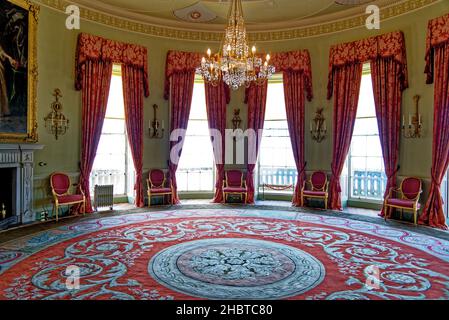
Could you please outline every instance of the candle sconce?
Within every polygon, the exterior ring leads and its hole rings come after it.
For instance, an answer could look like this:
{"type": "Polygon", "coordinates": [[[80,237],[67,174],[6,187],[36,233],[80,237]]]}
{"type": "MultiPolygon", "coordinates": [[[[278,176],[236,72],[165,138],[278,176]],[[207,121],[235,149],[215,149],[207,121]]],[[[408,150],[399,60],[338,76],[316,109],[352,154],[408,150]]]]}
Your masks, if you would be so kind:
{"type": "Polygon", "coordinates": [[[313,140],[318,141],[316,142],[320,143],[325,139],[327,132],[327,128],[325,119],[323,115],[323,112],[324,108],[318,108],[316,112],[314,119],[310,122],[310,132],[313,140]]]}
{"type": "Polygon", "coordinates": [[[240,109],[234,109],[234,116],[232,120],[233,125],[233,129],[234,131],[240,129],[241,123],[242,121],[240,117],[240,109]]]}
{"type": "Polygon", "coordinates": [[[1,212],[1,216],[2,220],[6,219],[6,215],[7,211],[6,213],[6,208],[4,203],[2,203],[1,212]]]}
{"type": "MultiPolygon", "coordinates": [[[[240,114],[240,109],[234,109],[234,116],[232,120],[234,134],[235,132],[235,131],[240,129],[242,120],[241,121],[240,114]]],[[[233,140],[236,141],[236,137],[234,135],[233,140]]]]}
{"type": "Polygon", "coordinates": [[[420,96],[416,94],[413,98],[415,105],[415,113],[413,114],[409,114],[409,120],[408,125],[406,125],[405,120],[405,116],[403,116],[403,122],[402,126],[403,134],[405,138],[421,138],[422,136],[422,117],[420,113],[419,112],[419,104],[420,96]]]}
{"type": "Polygon", "coordinates": [[[155,139],[162,139],[164,136],[164,130],[165,132],[164,123],[163,119],[162,121],[162,126],[161,123],[157,118],[157,113],[158,105],[154,104],[153,106],[154,112],[154,117],[153,121],[149,120],[149,134],[150,138],[155,139]]]}
{"type": "Polygon", "coordinates": [[[61,111],[62,109],[62,104],[59,100],[60,97],[62,97],[60,89],[55,89],[53,95],[55,97],[55,101],[51,105],[52,111],[44,118],[45,124],[46,129],[47,128],[48,132],[54,135],[56,140],[58,140],[58,138],[66,133],[69,127],[69,121],[64,115],[61,111]]]}

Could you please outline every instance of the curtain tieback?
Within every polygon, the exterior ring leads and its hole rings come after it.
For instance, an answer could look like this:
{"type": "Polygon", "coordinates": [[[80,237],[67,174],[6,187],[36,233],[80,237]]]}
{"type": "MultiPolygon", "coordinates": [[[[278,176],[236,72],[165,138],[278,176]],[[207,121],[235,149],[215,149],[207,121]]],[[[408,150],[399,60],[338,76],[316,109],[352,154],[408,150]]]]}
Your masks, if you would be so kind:
{"type": "Polygon", "coordinates": [[[307,165],[307,162],[305,162],[303,166],[299,172],[298,175],[300,175],[304,172],[307,165]]]}
{"type": "Polygon", "coordinates": [[[441,187],[441,183],[443,182],[439,182],[439,179],[438,181],[432,173],[431,179],[432,177],[432,183],[439,188],[441,187]]]}
{"type": "Polygon", "coordinates": [[[388,177],[386,178],[391,179],[397,174],[400,169],[400,165],[398,165],[396,169],[389,175],[388,176],[388,177]]]}

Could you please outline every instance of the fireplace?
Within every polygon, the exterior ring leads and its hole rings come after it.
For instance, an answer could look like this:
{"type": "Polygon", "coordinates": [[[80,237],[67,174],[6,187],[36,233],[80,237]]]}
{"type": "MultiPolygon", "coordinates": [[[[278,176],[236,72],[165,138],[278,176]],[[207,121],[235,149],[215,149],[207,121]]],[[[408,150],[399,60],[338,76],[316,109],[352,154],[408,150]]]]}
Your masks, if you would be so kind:
{"type": "Polygon", "coordinates": [[[35,215],[33,209],[33,171],[34,152],[43,148],[43,145],[29,144],[0,144],[0,231],[14,226],[35,221],[35,215]]]}
{"type": "Polygon", "coordinates": [[[14,166],[9,168],[0,168],[0,230],[18,224],[19,222],[17,211],[18,208],[17,203],[18,198],[17,195],[17,174],[18,170],[14,166]]]}

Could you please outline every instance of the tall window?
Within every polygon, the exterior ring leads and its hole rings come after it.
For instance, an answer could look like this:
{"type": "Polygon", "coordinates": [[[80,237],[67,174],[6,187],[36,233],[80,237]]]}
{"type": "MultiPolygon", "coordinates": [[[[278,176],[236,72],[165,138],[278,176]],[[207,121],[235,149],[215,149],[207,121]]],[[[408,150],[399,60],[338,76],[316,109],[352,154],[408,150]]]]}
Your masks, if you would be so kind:
{"type": "Polygon", "coordinates": [[[369,64],[365,64],[362,79],[357,113],[351,146],[348,159],[349,183],[350,188],[349,199],[376,200],[382,200],[385,191],[387,179],[385,173],[376,115],[375,106],[372,83],[369,64]]]}
{"type": "Polygon", "coordinates": [[[192,102],[187,131],[181,157],[179,161],[176,177],[177,177],[178,190],[182,192],[213,192],[215,183],[214,157],[213,149],[210,136],[207,117],[204,82],[199,78],[195,79],[192,102]]]}
{"type": "Polygon", "coordinates": [[[285,103],[284,89],[281,75],[276,75],[269,81],[268,86],[266,112],[265,116],[263,136],[260,148],[259,165],[259,189],[263,188],[263,184],[280,185],[295,185],[297,177],[297,170],[293,154],[288,128],[285,103]]]}
{"type": "Polygon", "coordinates": [[[114,65],[109,94],[108,103],[101,136],[90,179],[91,194],[93,195],[94,185],[105,185],[114,184],[114,195],[132,195],[132,187],[134,183],[134,167],[130,153],[126,131],[121,71],[121,65],[114,65]]]}

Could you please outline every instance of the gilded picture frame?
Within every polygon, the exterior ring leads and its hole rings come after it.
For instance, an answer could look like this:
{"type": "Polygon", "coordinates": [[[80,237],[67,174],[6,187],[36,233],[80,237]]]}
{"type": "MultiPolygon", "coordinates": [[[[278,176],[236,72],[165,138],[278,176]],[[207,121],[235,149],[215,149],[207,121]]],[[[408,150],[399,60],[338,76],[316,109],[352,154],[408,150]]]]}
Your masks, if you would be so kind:
{"type": "Polygon", "coordinates": [[[37,54],[37,33],[39,6],[32,3],[28,0],[0,0],[0,143],[34,143],[38,141],[37,128],[37,83],[38,77],[37,54]]]}

